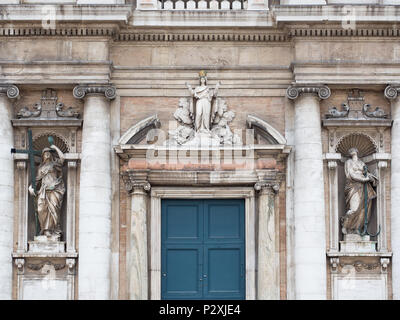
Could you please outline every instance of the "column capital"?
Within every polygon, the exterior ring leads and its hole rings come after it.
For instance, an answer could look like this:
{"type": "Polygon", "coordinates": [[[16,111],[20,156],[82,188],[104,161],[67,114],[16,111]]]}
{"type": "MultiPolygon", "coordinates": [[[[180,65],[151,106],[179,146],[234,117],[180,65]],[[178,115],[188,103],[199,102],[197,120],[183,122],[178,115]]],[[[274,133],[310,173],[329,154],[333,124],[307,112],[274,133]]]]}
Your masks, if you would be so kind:
{"type": "Polygon", "coordinates": [[[328,86],[324,85],[292,85],[288,87],[286,91],[286,95],[289,99],[294,100],[298,98],[300,94],[307,93],[316,94],[321,99],[326,99],[330,97],[331,93],[331,92],[328,86]]]}
{"type": "Polygon", "coordinates": [[[394,100],[397,98],[400,91],[400,84],[390,84],[385,88],[384,92],[384,96],[388,99],[390,100],[394,100]]]}
{"type": "Polygon", "coordinates": [[[0,94],[6,94],[8,98],[13,99],[19,97],[19,90],[17,86],[13,85],[1,84],[0,87],[0,94]]]}
{"type": "Polygon", "coordinates": [[[91,85],[87,84],[89,85],[78,85],[74,87],[73,92],[73,96],[78,99],[83,99],[86,95],[93,94],[104,94],[106,98],[111,100],[115,98],[116,96],[116,89],[114,86],[110,85],[91,85]]]}
{"type": "Polygon", "coordinates": [[[255,183],[254,188],[257,191],[261,193],[265,193],[269,195],[274,195],[278,193],[279,189],[280,188],[278,183],[274,182],[273,182],[260,181],[255,183]]]}
{"type": "Polygon", "coordinates": [[[122,177],[125,184],[125,188],[128,193],[132,193],[136,191],[145,192],[146,192],[150,191],[151,187],[147,177],[148,175],[148,170],[128,170],[123,173],[122,172],[122,177]]]}

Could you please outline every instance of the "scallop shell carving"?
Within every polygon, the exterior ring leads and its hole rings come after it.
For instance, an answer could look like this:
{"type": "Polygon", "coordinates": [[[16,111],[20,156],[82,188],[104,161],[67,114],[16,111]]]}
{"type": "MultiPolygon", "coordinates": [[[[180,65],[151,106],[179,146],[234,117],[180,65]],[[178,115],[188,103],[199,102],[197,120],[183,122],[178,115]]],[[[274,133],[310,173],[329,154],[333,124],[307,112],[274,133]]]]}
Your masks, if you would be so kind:
{"type": "Polygon", "coordinates": [[[35,150],[42,150],[49,147],[48,137],[51,136],[54,138],[54,144],[64,153],[68,153],[70,148],[69,149],[68,143],[64,138],[57,134],[53,132],[46,132],[40,134],[33,139],[33,145],[35,150]]]}
{"type": "Polygon", "coordinates": [[[359,157],[364,157],[378,152],[378,147],[375,141],[369,136],[365,134],[361,133],[353,133],[348,135],[343,136],[338,142],[335,148],[336,152],[340,153],[348,157],[348,150],[351,148],[357,148],[359,152],[359,157]]]}

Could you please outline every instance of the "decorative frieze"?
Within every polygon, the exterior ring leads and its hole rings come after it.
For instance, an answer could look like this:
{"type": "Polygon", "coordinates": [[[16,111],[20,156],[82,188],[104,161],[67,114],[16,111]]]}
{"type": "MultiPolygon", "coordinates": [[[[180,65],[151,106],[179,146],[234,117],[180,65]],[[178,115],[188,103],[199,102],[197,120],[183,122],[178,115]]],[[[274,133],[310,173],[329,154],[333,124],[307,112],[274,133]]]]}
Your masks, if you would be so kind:
{"type": "Polygon", "coordinates": [[[294,100],[298,98],[300,94],[309,93],[313,94],[317,94],[320,99],[326,99],[330,97],[331,93],[329,87],[325,86],[289,86],[286,91],[286,95],[289,99],[294,100]]]}
{"type": "Polygon", "coordinates": [[[169,33],[122,33],[116,36],[116,41],[148,41],[167,42],[174,41],[181,42],[192,41],[223,42],[227,41],[244,42],[285,42],[289,40],[288,36],[283,33],[245,33],[247,34],[239,33],[199,33],[193,32],[191,33],[169,33]]]}
{"type": "Polygon", "coordinates": [[[101,86],[83,85],[79,85],[73,88],[73,96],[78,99],[83,99],[86,95],[93,94],[104,94],[106,98],[111,100],[115,98],[116,96],[116,89],[114,86],[108,85],[101,86]]]}

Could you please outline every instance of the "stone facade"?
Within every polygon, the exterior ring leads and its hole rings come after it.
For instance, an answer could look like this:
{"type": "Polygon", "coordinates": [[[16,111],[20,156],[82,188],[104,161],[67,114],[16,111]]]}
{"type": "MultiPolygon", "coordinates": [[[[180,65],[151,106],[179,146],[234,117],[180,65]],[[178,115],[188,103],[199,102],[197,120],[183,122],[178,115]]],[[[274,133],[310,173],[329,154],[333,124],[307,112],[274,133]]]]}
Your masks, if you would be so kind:
{"type": "Polygon", "coordinates": [[[0,4],[0,208],[0,299],[32,299],[39,290],[45,299],[161,299],[162,289],[161,227],[162,199],[244,199],[245,299],[400,299],[400,220],[396,213],[400,204],[397,190],[400,186],[398,138],[400,80],[398,71],[400,6],[394,1],[296,1],[292,0],[204,1],[147,0],[51,1],[46,5],[34,0],[8,0],[0,4]],[[53,246],[35,242],[34,200],[28,193],[32,163],[27,153],[10,153],[10,149],[27,150],[31,133],[34,149],[43,150],[50,136],[65,155],[63,171],[66,193],[61,211],[62,240],[53,246]],[[345,213],[345,180],[344,165],[350,145],[359,149],[363,161],[379,180],[368,229],[371,237],[343,237],[340,220],[345,213]],[[211,101],[213,126],[224,144],[191,130],[201,143],[188,145],[168,145],[169,134],[184,124],[174,114],[182,105],[182,99],[192,103],[186,83],[195,89],[204,70],[210,90],[221,84],[211,101]],[[240,138],[241,143],[227,143],[230,132],[240,138]]]}

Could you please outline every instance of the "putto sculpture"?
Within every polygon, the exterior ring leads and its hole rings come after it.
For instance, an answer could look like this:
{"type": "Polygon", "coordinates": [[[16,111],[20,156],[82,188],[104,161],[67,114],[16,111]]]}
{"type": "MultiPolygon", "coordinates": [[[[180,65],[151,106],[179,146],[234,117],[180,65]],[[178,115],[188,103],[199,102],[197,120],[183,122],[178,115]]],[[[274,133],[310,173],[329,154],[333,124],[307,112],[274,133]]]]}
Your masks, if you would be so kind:
{"type": "Polygon", "coordinates": [[[230,144],[240,144],[240,136],[233,134],[228,124],[234,119],[235,113],[228,110],[225,100],[217,96],[220,85],[219,81],[213,90],[207,84],[207,75],[205,71],[199,71],[199,85],[194,88],[186,82],[186,85],[190,93],[190,97],[180,99],[178,109],[174,112],[174,117],[180,124],[177,129],[170,131],[170,138],[167,143],[179,145],[190,145],[209,144],[213,145],[230,144]]]}

